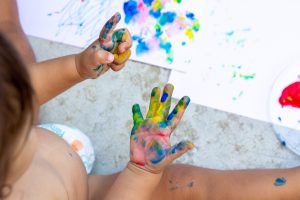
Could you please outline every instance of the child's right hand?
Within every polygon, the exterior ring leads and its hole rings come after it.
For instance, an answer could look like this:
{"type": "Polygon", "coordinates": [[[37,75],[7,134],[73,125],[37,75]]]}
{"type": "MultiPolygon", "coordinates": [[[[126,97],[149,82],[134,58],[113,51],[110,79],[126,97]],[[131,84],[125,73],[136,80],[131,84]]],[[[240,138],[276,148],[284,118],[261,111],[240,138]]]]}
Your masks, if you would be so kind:
{"type": "Polygon", "coordinates": [[[181,99],[171,113],[169,115],[169,111],[171,103],[171,98],[173,90],[173,85],[167,84],[164,89],[161,99],[160,98],[160,89],[155,87],[152,91],[149,109],[145,120],[141,113],[139,105],[135,104],[132,109],[134,126],[131,133],[130,142],[130,162],[142,169],[154,173],[159,173],[174,160],[194,147],[193,143],[189,141],[182,141],[172,147],[170,143],[170,136],[180,121],[186,108],[191,100],[186,96],[181,99]]]}
{"type": "Polygon", "coordinates": [[[132,39],[130,34],[127,29],[122,29],[114,30],[121,18],[121,14],[117,13],[106,22],[100,33],[99,38],[92,43],[89,47],[75,57],[76,67],[79,74],[83,79],[90,78],[96,78],[106,72],[110,68],[115,71],[118,71],[122,69],[129,58],[131,54],[130,49],[132,45],[132,39]]]}

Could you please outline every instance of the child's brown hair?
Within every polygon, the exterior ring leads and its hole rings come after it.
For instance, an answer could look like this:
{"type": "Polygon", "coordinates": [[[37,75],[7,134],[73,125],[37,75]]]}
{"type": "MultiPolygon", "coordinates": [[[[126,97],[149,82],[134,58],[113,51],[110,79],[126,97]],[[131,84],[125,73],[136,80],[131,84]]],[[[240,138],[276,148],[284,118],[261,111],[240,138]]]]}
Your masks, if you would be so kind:
{"type": "MultiPolygon", "coordinates": [[[[34,92],[30,82],[30,78],[25,65],[15,49],[0,32],[0,199],[5,198],[8,194],[6,189],[11,187],[6,184],[6,181],[12,160],[16,153],[17,153],[15,149],[20,136],[24,131],[25,124],[29,128],[28,121],[33,123],[34,117],[34,92]]],[[[29,129],[25,132],[28,135],[29,129]]]]}

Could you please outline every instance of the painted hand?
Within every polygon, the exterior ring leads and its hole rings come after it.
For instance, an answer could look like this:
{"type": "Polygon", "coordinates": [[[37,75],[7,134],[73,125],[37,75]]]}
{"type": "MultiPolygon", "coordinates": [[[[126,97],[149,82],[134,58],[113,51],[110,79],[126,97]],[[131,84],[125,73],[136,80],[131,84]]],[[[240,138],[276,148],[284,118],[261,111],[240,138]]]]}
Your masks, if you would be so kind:
{"type": "Polygon", "coordinates": [[[170,114],[169,113],[171,102],[171,98],[173,90],[173,85],[167,83],[160,100],[160,89],[156,87],[152,90],[150,103],[148,112],[145,120],[143,117],[138,104],[133,105],[132,109],[134,126],[131,133],[130,142],[130,161],[137,166],[150,172],[157,173],[161,171],[174,160],[194,147],[193,143],[189,141],[182,141],[171,147],[170,140],[170,136],[180,121],[186,108],[191,100],[186,96],[181,99],[170,114]]]}
{"type": "Polygon", "coordinates": [[[132,45],[132,39],[130,34],[127,29],[122,29],[114,30],[121,18],[121,14],[117,13],[106,22],[100,33],[99,39],[95,40],[91,45],[80,54],[76,55],[75,59],[77,70],[79,74],[82,78],[96,78],[106,72],[110,68],[115,71],[119,71],[124,67],[125,63],[129,58],[131,54],[130,49],[132,45]]]}

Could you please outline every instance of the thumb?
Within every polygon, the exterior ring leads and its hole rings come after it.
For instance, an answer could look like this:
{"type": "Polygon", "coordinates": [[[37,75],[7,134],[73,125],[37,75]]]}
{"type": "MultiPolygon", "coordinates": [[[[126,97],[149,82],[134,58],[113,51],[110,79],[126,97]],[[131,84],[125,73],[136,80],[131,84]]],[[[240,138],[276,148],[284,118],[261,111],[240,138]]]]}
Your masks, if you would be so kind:
{"type": "Polygon", "coordinates": [[[182,141],[177,144],[173,146],[169,149],[168,156],[171,161],[171,162],[178,158],[185,153],[190,150],[194,148],[194,144],[190,141],[182,141]]]}
{"type": "Polygon", "coordinates": [[[96,51],[95,51],[93,55],[92,54],[93,58],[93,59],[96,65],[105,64],[107,64],[113,62],[114,58],[114,55],[111,53],[107,51],[100,49],[96,51]]]}

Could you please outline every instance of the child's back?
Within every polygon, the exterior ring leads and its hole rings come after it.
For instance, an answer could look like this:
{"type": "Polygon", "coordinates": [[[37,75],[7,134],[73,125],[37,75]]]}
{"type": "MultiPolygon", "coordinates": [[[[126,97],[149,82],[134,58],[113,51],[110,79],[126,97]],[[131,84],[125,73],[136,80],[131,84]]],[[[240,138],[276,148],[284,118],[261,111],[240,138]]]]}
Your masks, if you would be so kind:
{"type": "MultiPolygon", "coordinates": [[[[68,199],[87,199],[88,194],[87,189],[87,175],[84,166],[77,153],[75,153],[67,143],[58,136],[42,128],[32,128],[28,139],[28,143],[35,152],[32,162],[29,164],[30,158],[26,161],[29,165],[24,173],[17,181],[14,185],[12,192],[8,199],[25,199],[35,200],[45,199],[43,200],[52,199],[61,199],[59,200],[68,199]]],[[[21,152],[25,154],[31,150],[21,152]]]]}

